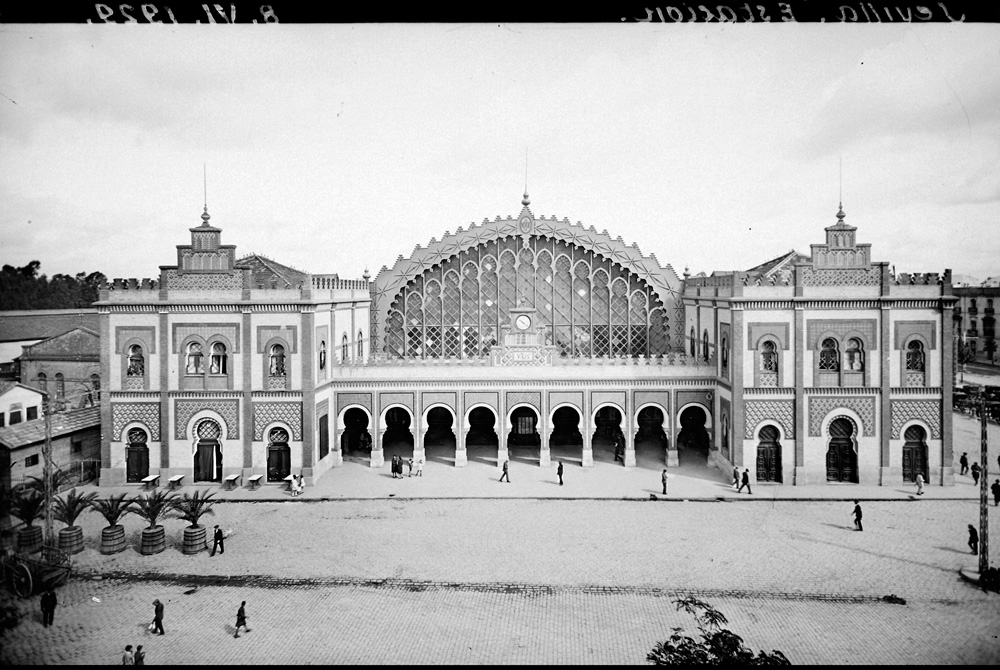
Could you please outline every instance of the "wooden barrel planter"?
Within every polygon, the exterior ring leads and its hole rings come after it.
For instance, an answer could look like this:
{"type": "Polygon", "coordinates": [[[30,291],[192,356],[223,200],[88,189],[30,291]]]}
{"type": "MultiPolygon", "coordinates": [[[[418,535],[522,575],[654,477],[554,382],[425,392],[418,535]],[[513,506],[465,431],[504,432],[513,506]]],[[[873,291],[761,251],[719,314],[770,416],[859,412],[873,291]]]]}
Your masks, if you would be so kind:
{"type": "Polygon", "coordinates": [[[76,554],[83,550],[83,532],[81,527],[75,526],[60,529],[58,535],[58,546],[60,550],[68,554],[76,554]]]}
{"type": "Polygon", "coordinates": [[[140,553],[143,555],[153,555],[161,552],[166,548],[165,533],[165,528],[161,525],[151,528],[143,528],[141,535],[141,542],[140,553]]]}
{"type": "Polygon", "coordinates": [[[41,526],[28,526],[18,529],[16,537],[17,539],[17,551],[25,553],[33,553],[41,550],[43,541],[43,534],[41,526]]]}
{"type": "Polygon", "coordinates": [[[126,546],[125,531],[124,526],[120,525],[102,528],[100,553],[105,554],[114,554],[124,550],[126,546]]]}
{"type": "Polygon", "coordinates": [[[183,535],[183,554],[195,554],[205,550],[207,547],[206,543],[207,531],[206,526],[199,525],[197,526],[185,527],[183,535]]]}

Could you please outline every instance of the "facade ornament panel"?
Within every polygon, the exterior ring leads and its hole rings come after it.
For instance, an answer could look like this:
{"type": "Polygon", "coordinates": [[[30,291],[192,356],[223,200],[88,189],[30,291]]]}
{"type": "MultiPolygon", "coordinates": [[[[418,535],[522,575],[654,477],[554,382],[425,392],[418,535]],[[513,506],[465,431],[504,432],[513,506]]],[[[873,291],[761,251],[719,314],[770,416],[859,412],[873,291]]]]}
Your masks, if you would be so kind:
{"type": "Polygon", "coordinates": [[[219,272],[203,273],[189,273],[179,274],[175,269],[165,270],[166,276],[166,289],[171,290],[242,290],[244,281],[242,273],[223,273],[219,272]]]}
{"type": "Polygon", "coordinates": [[[822,269],[802,268],[801,273],[802,286],[881,286],[881,270],[877,266],[868,268],[826,268],[822,269]]]}
{"type": "Polygon", "coordinates": [[[841,408],[850,409],[860,417],[862,422],[861,432],[865,437],[873,436],[875,427],[875,401],[873,397],[868,398],[846,397],[820,397],[809,397],[809,435],[815,437],[822,436],[822,423],[824,419],[831,411],[841,408]]]}
{"type": "Polygon", "coordinates": [[[506,405],[508,410],[515,405],[524,403],[533,406],[540,414],[541,410],[541,392],[507,392],[506,397],[506,405]]]}
{"type": "Polygon", "coordinates": [[[368,410],[369,414],[372,414],[372,397],[371,393],[341,393],[337,392],[336,397],[338,412],[344,408],[353,405],[359,405],[368,410]]]}
{"type": "Polygon", "coordinates": [[[233,440],[240,439],[239,420],[239,400],[230,400],[208,399],[206,400],[177,400],[174,407],[175,417],[175,439],[186,439],[188,424],[191,418],[197,413],[203,410],[212,410],[221,416],[227,425],[227,439],[233,440]]]}
{"type": "Polygon", "coordinates": [[[111,440],[116,442],[121,440],[122,431],[126,425],[132,422],[141,422],[149,429],[151,441],[156,442],[160,440],[159,403],[113,403],[111,407],[112,413],[112,433],[111,440]]]}
{"type": "Polygon", "coordinates": [[[789,439],[794,439],[794,401],[776,401],[749,401],[745,403],[745,439],[753,439],[755,436],[754,432],[757,426],[763,421],[773,421],[781,425],[785,436],[789,439]]]}
{"type": "Polygon", "coordinates": [[[900,439],[903,425],[908,421],[916,419],[924,422],[931,430],[930,439],[941,439],[941,403],[937,401],[891,401],[891,439],[900,439]]]}
{"type": "Polygon", "coordinates": [[[302,402],[281,402],[279,403],[254,403],[253,407],[254,429],[254,441],[263,440],[263,431],[268,424],[277,421],[282,422],[292,430],[292,439],[296,441],[302,441],[302,402]]]}

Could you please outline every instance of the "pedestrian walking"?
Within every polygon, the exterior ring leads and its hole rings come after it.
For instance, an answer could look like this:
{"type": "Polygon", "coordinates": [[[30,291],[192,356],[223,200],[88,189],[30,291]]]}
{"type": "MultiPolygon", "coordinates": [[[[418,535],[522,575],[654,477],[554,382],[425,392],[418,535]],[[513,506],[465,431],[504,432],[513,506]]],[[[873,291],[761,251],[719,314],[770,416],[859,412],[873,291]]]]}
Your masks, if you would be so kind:
{"type": "Polygon", "coordinates": [[[733,485],[734,489],[738,489],[740,481],[740,478],[738,468],[734,467],[733,472],[733,485]]]}
{"type": "Polygon", "coordinates": [[[915,479],[915,483],[917,490],[917,495],[922,495],[923,493],[924,479],[922,473],[918,473],[915,479]]]}
{"type": "Polygon", "coordinates": [[[974,484],[978,484],[979,478],[980,478],[981,468],[978,463],[979,462],[974,462],[971,467],[971,472],[974,482],[974,484]]]}
{"type": "Polygon", "coordinates": [[[995,502],[995,506],[1000,506],[1000,479],[997,479],[991,486],[991,490],[993,494],[995,502]]]}
{"type": "Polygon", "coordinates": [[[663,495],[667,495],[667,484],[668,476],[667,469],[663,469],[661,477],[662,483],[662,489],[663,495]]]}
{"type": "Polygon", "coordinates": [[[242,627],[247,633],[251,632],[247,625],[247,619],[245,611],[245,607],[246,601],[242,601],[241,605],[238,610],[236,617],[236,628],[234,638],[240,638],[239,632],[242,627]]]}
{"type": "Polygon", "coordinates": [[[134,665],[144,665],[145,655],[142,645],[137,645],[134,655],[134,665]]]}
{"type": "Polygon", "coordinates": [[[132,650],[132,645],[127,645],[123,654],[122,659],[122,665],[134,665],[134,654],[132,650]]]}
{"type": "Polygon", "coordinates": [[[854,518],[855,516],[854,522],[855,526],[858,531],[863,531],[862,520],[862,510],[860,504],[858,500],[854,500],[855,506],[853,512],[854,518]]]}
{"type": "Polygon", "coordinates": [[[562,461],[558,461],[557,474],[559,478],[559,485],[562,486],[563,484],[563,465],[562,461]]]}
{"type": "Polygon", "coordinates": [[[407,462],[408,468],[408,477],[412,477],[413,469],[414,462],[412,458],[409,458],[407,462]]]}
{"type": "Polygon", "coordinates": [[[224,534],[219,525],[218,524],[214,526],[213,546],[209,556],[214,556],[217,549],[220,554],[224,554],[224,534]]]}
{"type": "Polygon", "coordinates": [[[615,436],[615,461],[621,461],[624,465],[624,459],[625,443],[624,436],[619,430],[615,436]]]}
{"type": "Polygon", "coordinates": [[[160,635],[164,635],[165,631],[163,627],[164,605],[157,599],[153,601],[154,609],[153,629],[151,632],[158,633],[160,635]]]}
{"type": "Polygon", "coordinates": [[[971,549],[971,553],[978,556],[978,549],[979,537],[976,528],[970,524],[968,525],[969,535],[968,545],[971,549]]]}
{"type": "Polygon", "coordinates": [[[506,478],[507,483],[510,483],[509,474],[509,461],[505,460],[502,467],[502,474],[499,480],[502,482],[506,478]]]}
{"type": "Polygon", "coordinates": [[[967,455],[967,452],[963,452],[960,458],[960,475],[964,475],[968,473],[969,469],[969,463],[967,455]]]}
{"type": "Polygon", "coordinates": [[[423,459],[419,459],[416,464],[417,470],[416,476],[421,477],[422,477],[423,471],[423,467],[424,463],[423,459]]]}
{"type": "Polygon", "coordinates": [[[396,466],[397,456],[394,455],[391,460],[391,472],[392,478],[396,478],[396,466]]]}
{"type": "Polygon", "coordinates": [[[304,476],[301,474],[299,474],[296,481],[297,495],[301,497],[304,493],[304,476]]]}
{"type": "Polygon", "coordinates": [[[54,614],[57,604],[57,600],[55,592],[50,588],[43,593],[40,600],[40,604],[43,617],[43,624],[46,628],[54,623],[54,614]]]}
{"type": "Polygon", "coordinates": [[[749,477],[749,471],[747,467],[742,474],[740,485],[736,492],[741,492],[744,486],[748,488],[748,493],[752,495],[749,477]]]}

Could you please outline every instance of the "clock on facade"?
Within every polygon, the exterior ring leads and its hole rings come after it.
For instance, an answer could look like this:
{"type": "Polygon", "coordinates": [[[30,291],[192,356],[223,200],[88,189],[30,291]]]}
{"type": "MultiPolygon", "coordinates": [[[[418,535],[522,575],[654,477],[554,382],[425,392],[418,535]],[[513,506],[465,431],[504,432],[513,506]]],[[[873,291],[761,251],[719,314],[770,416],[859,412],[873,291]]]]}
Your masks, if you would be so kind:
{"type": "Polygon", "coordinates": [[[518,316],[515,320],[515,326],[520,330],[526,330],[530,327],[531,323],[531,319],[526,315],[523,314],[518,316]]]}

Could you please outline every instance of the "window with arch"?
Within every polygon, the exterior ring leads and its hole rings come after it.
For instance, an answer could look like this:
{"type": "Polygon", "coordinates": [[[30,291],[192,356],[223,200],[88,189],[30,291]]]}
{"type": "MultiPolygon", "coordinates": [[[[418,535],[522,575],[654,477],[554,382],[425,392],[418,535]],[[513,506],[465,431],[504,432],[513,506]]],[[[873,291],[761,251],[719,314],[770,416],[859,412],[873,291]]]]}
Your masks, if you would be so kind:
{"type": "Polygon", "coordinates": [[[695,329],[692,327],[690,331],[689,344],[690,356],[694,359],[697,355],[697,339],[695,329]]]}
{"type": "Polygon", "coordinates": [[[211,345],[210,372],[212,374],[224,375],[228,374],[227,355],[227,350],[225,344],[221,342],[216,342],[211,345]]]}
{"type": "Polygon", "coordinates": [[[973,297],[970,302],[970,310],[976,310],[977,308],[977,300],[973,297]]]}
{"type": "Polygon", "coordinates": [[[190,342],[187,346],[185,354],[185,372],[189,375],[198,375],[204,373],[203,356],[203,349],[201,344],[197,342],[190,342]]]}
{"type": "MultiPolygon", "coordinates": [[[[501,327],[509,324],[511,310],[517,306],[537,309],[535,321],[547,344],[558,346],[561,356],[595,358],[660,356],[671,352],[668,307],[649,283],[620,264],[583,247],[542,236],[530,237],[510,236],[471,247],[414,277],[394,296],[385,316],[384,337],[380,344],[386,356],[397,358],[486,358],[498,340],[501,327]]],[[[676,333],[678,347],[683,347],[682,330],[676,333]]]]}
{"type": "Polygon", "coordinates": [[[844,367],[845,371],[856,372],[860,372],[864,370],[864,352],[862,342],[856,338],[852,338],[848,340],[845,355],[844,367]]]}
{"type": "Polygon", "coordinates": [[[321,371],[325,370],[326,364],[326,345],[325,341],[321,341],[319,351],[319,368],[321,371]]]}
{"type": "Polygon", "coordinates": [[[269,376],[274,377],[286,377],[285,352],[285,348],[280,344],[275,344],[271,346],[269,353],[269,376]]]}
{"type": "Polygon", "coordinates": [[[134,344],[129,347],[128,352],[126,374],[129,377],[143,377],[145,373],[144,357],[142,345],[134,344]]]}
{"type": "Polygon", "coordinates": [[[820,371],[831,371],[835,372],[840,370],[840,362],[839,347],[837,341],[832,338],[825,338],[822,343],[820,352],[819,367],[820,371]]]}
{"type": "Polygon", "coordinates": [[[760,371],[767,372],[778,373],[778,356],[775,343],[771,341],[766,341],[761,344],[760,353],[760,371]]]}
{"type": "Polygon", "coordinates": [[[364,354],[363,343],[363,334],[360,330],[357,337],[356,354],[359,360],[363,359],[364,354]]]}
{"type": "Polygon", "coordinates": [[[702,348],[702,357],[705,362],[709,362],[710,358],[709,337],[708,331],[706,329],[703,333],[702,348]]]}
{"type": "Polygon", "coordinates": [[[47,375],[43,372],[39,372],[37,376],[37,380],[39,388],[44,392],[47,392],[47,375]]]}
{"type": "Polygon", "coordinates": [[[728,338],[724,336],[721,340],[721,349],[720,353],[722,374],[725,376],[728,375],[729,354],[728,349],[728,338]]]}
{"type": "Polygon", "coordinates": [[[349,357],[349,342],[346,333],[344,333],[342,338],[341,357],[343,362],[348,361],[349,357]]]}
{"type": "Polygon", "coordinates": [[[65,398],[65,379],[63,373],[56,373],[55,377],[56,383],[56,395],[57,399],[61,400],[65,398]]]}
{"type": "Polygon", "coordinates": [[[913,340],[907,345],[905,369],[908,371],[925,372],[925,356],[922,343],[918,340],[913,340]]]}

